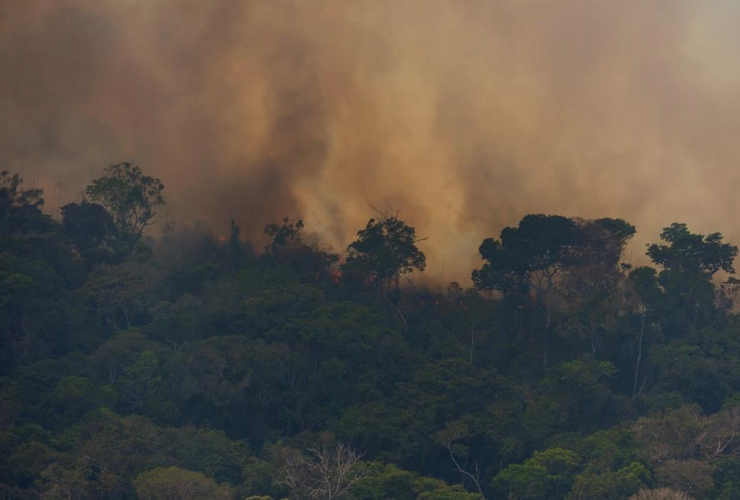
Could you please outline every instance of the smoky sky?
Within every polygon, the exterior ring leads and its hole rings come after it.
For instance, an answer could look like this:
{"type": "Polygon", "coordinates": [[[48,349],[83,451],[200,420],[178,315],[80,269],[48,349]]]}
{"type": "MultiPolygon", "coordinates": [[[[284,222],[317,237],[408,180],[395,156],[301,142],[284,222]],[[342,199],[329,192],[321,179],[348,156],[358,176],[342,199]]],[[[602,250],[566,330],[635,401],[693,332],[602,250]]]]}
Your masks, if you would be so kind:
{"type": "Polygon", "coordinates": [[[48,210],[80,198],[82,188],[108,164],[131,160],[163,181],[171,204],[166,217],[183,221],[203,219],[222,234],[233,217],[249,236],[285,216],[300,218],[327,243],[341,251],[373,214],[368,205],[391,205],[427,239],[422,245],[429,262],[427,275],[435,281],[466,280],[477,261],[477,245],[530,212],[585,217],[623,217],[637,226],[639,236],[629,250],[636,261],[664,227],[677,220],[702,233],[719,231],[738,244],[740,103],[740,7],[728,0],[690,2],[681,0],[602,2],[575,0],[392,0],[203,1],[199,0],[0,0],[0,167],[45,188],[48,210]]]}

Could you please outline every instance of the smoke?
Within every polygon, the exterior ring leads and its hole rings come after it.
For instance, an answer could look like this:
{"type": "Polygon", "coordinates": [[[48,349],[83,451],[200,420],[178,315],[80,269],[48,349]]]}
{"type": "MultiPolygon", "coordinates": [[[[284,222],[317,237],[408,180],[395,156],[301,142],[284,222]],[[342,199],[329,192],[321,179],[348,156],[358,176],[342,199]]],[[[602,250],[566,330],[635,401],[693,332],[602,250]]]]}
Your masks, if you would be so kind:
{"type": "Polygon", "coordinates": [[[341,251],[373,214],[368,204],[395,205],[423,237],[432,281],[466,280],[477,261],[477,245],[528,213],[550,213],[586,217],[622,217],[639,227],[632,258],[640,259],[645,241],[655,241],[662,227],[678,220],[701,232],[721,231],[730,238],[740,236],[736,187],[740,180],[736,142],[740,134],[740,31],[740,7],[725,1],[585,2],[581,0],[482,1],[418,0],[288,1],[96,0],[0,0],[0,166],[44,187],[50,209],[80,196],[81,189],[108,164],[132,160],[163,180],[171,204],[167,218],[206,220],[222,233],[234,217],[249,236],[285,216],[300,217],[327,242],[341,251]]]}

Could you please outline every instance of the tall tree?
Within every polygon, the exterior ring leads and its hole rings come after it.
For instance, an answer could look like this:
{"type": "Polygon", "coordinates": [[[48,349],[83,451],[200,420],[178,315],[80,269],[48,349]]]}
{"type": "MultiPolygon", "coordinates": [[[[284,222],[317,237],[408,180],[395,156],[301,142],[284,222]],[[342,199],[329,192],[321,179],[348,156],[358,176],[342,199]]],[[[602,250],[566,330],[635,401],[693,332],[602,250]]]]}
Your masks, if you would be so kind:
{"type": "Polygon", "coordinates": [[[104,245],[115,232],[115,224],[111,216],[102,205],[85,201],[81,203],[70,203],[61,207],[62,219],[62,228],[65,234],[81,253],[92,248],[104,245]]]}
{"type": "Polygon", "coordinates": [[[129,244],[134,245],[140,238],[147,226],[151,224],[158,208],[165,204],[165,198],[162,193],[164,186],[159,179],[150,176],[144,175],[139,166],[126,162],[108,166],[105,170],[105,175],[93,181],[91,185],[86,188],[86,193],[92,201],[98,202],[108,210],[119,229],[129,237],[129,244]]]}
{"type": "Polygon", "coordinates": [[[311,277],[311,279],[318,279],[327,277],[330,273],[330,267],[338,260],[338,256],[330,251],[331,249],[324,247],[315,239],[305,235],[303,231],[305,225],[301,219],[294,223],[289,217],[284,217],[282,224],[272,223],[265,227],[264,233],[273,239],[265,250],[265,257],[274,263],[286,266],[295,270],[303,277],[311,277]]]}
{"type": "Polygon", "coordinates": [[[664,229],[660,236],[662,243],[648,245],[647,255],[662,269],[656,276],[653,272],[654,285],[649,284],[650,273],[646,271],[641,273],[641,291],[653,290],[643,298],[650,309],[659,313],[664,319],[663,324],[665,330],[679,332],[703,319],[707,319],[715,313],[715,290],[712,280],[715,274],[721,271],[734,274],[733,262],[738,253],[738,247],[724,242],[721,233],[713,233],[706,236],[690,232],[684,223],[674,223],[664,229]]]}
{"type": "Polygon", "coordinates": [[[363,276],[366,281],[376,286],[381,290],[386,287],[398,286],[400,277],[415,270],[424,271],[426,264],[425,254],[415,245],[424,239],[417,237],[415,229],[398,218],[398,213],[391,215],[383,215],[377,219],[370,219],[365,228],[357,233],[358,239],[348,246],[348,255],[343,266],[343,271],[356,272],[363,276]]]}
{"type": "Polygon", "coordinates": [[[560,283],[562,309],[567,313],[568,319],[566,328],[589,340],[592,352],[595,352],[607,333],[616,331],[619,312],[634,304],[633,295],[626,279],[626,271],[631,267],[622,261],[623,252],[627,244],[635,233],[635,227],[621,219],[607,219],[587,220],[575,219],[578,226],[578,243],[571,251],[571,265],[560,283]]]}
{"type": "Polygon", "coordinates": [[[733,262],[738,253],[738,247],[722,242],[723,238],[722,233],[713,233],[706,236],[691,233],[685,223],[674,223],[664,229],[659,238],[668,244],[653,244],[648,247],[647,253],[654,263],[662,266],[665,270],[704,275],[710,277],[721,270],[733,275],[734,271],[733,262]]]}
{"type": "Polygon", "coordinates": [[[475,285],[479,290],[497,290],[507,295],[534,293],[538,303],[544,301],[546,309],[545,333],[551,328],[554,289],[564,270],[573,265],[573,249],[578,243],[577,225],[573,220],[562,216],[536,214],[525,216],[520,222],[518,227],[507,227],[502,230],[500,240],[489,238],[483,241],[479,249],[482,258],[486,261],[481,269],[473,271],[472,278],[475,285]]]}
{"type": "Polygon", "coordinates": [[[101,204],[85,202],[80,203],[70,203],[61,207],[62,219],[62,230],[67,240],[87,262],[89,267],[101,262],[111,262],[115,260],[116,250],[120,251],[118,257],[123,257],[126,252],[126,247],[121,248],[117,241],[118,232],[112,217],[101,204]]]}
{"type": "Polygon", "coordinates": [[[238,274],[242,266],[242,245],[240,239],[240,228],[232,218],[231,222],[229,246],[229,265],[232,275],[238,274]]]}
{"type": "Polygon", "coordinates": [[[33,188],[27,189],[23,187],[23,181],[18,174],[11,174],[4,170],[0,174],[0,236],[7,235],[18,231],[23,232],[28,230],[29,223],[35,219],[46,218],[41,212],[41,208],[44,204],[43,189],[33,188]]]}
{"type": "Polygon", "coordinates": [[[282,224],[272,223],[268,224],[264,229],[264,233],[272,238],[272,240],[265,250],[278,260],[283,253],[287,252],[301,244],[302,236],[302,231],[304,224],[302,220],[298,220],[297,222],[293,222],[289,217],[285,217],[282,224]]]}

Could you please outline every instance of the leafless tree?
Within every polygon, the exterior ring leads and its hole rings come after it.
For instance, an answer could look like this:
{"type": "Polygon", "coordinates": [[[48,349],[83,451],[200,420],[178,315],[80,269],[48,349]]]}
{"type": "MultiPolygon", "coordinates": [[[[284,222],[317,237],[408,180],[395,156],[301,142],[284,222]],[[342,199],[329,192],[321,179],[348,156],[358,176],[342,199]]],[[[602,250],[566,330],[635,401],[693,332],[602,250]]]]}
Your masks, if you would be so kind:
{"type": "Polygon", "coordinates": [[[740,407],[732,407],[716,414],[709,419],[710,422],[703,433],[698,436],[699,450],[707,459],[711,460],[724,453],[727,448],[740,436],[740,407]]]}
{"type": "Polygon", "coordinates": [[[631,497],[629,500],[693,500],[690,496],[684,492],[679,490],[668,488],[660,488],[651,490],[643,488],[631,497]]]}
{"type": "Polygon", "coordinates": [[[680,461],[706,459],[711,460],[729,452],[740,455],[740,450],[736,449],[740,436],[740,407],[731,407],[710,416],[704,416],[698,406],[686,405],[665,414],[640,418],[633,428],[642,448],[648,454],[651,464],[655,466],[668,461],[680,461]]]}
{"type": "Polygon", "coordinates": [[[480,482],[480,470],[477,460],[474,464],[474,474],[466,469],[465,467],[461,466],[455,455],[453,448],[454,448],[454,443],[459,437],[457,433],[453,433],[448,439],[445,444],[445,446],[449,453],[452,461],[455,466],[455,470],[461,474],[465,478],[467,478],[472,481],[482,498],[485,498],[480,482]]]}
{"type": "Polygon", "coordinates": [[[317,445],[308,448],[309,456],[304,455],[298,452],[285,454],[285,463],[281,471],[283,481],[288,487],[295,499],[300,500],[306,499],[315,500],[336,500],[349,491],[367,474],[367,468],[360,460],[365,455],[342,443],[331,446],[317,445]]]}

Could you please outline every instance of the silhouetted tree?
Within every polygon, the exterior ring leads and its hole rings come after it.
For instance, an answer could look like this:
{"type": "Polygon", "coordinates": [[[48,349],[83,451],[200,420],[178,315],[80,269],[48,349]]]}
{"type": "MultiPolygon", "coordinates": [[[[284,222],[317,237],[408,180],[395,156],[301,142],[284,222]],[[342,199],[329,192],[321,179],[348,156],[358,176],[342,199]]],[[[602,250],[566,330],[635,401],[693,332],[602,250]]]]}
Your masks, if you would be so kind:
{"type": "Polygon", "coordinates": [[[229,265],[232,275],[236,275],[240,271],[242,264],[242,245],[240,239],[240,228],[232,218],[231,222],[229,248],[229,265]]]}
{"type": "Polygon", "coordinates": [[[85,202],[80,203],[70,203],[61,207],[62,219],[62,227],[65,234],[69,239],[81,252],[107,243],[108,238],[115,234],[116,227],[112,217],[101,204],[85,202]]]}
{"type": "Polygon", "coordinates": [[[162,193],[164,186],[159,179],[144,175],[139,167],[126,162],[112,165],[106,167],[104,176],[93,181],[91,185],[86,188],[86,193],[92,201],[98,202],[108,210],[120,231],[128,237],[129,244],[133,246],[140,238],[147,226],[151,224],[158,208],[165,204],[165,198],[162,193]]]}
{"type": "Polygon", "coordinates": [[[298,245],[301,241],[301,232],[304,226],[303,220],[299,220],[294,223],[289,217],[285,217],[282,224],[272,223],[268,224],[264,229],[264,233],[273,239],[266,249],[270,253],[277,258],[282,251],[298,245]]]}
{"type": "Polygon", "coordinates": [[[398,218],[397,213],[393,215],[386,215],[376,219],[370,219],[366,227],[357,233],[358,239],[347,247],[348,254],[342,269],[346,272],[356,272],[361,274],[368,283],[377,286],[379,290],[399,285],[400,277],[415,270],[424,271],[426,264],[425,254],[415,245],[424,238],[418,238],[414,228],[398,218]]]}
{"type": "Polygon", "coordinates": [[[624,249],[635,233],[635,227],[621,219],[607,219],[587,220],[575,219],[578,227],[578,242],[571,250],[569,259],[571,263],[559,284],[560,300],[560,308],[568,316],[567,324],[563,329],[588,339],[594,354],[606,335],[617,330],[617,320],[621,312],[635,307],[632,290],[627,284],[626,273],[630,266],[622,261],[624,249]]]}
{"type": "Polygon", "coordinates": [[[661,317],[664,331],[677,333],[685,331],[686,326],[711,317],[718,311],[715,305],[715,289],[711,279],[718,272],[734,273],[733,261],[739,251],[736,246],[722,242],[723,237],[719,232],[705,236],[690,232],[684,223],[674,223],[661,232],[662,244],[652,244],[648,246],[647,255],[662,269],[658,273],[648,268],[636,271],[638,289],[647,307],[661,317]]]}
{"type": "Polygon", "coordinates": [[[502,230],[500,240],[489,238],[483,241],[479,249],[481,256],[486,262],[481,269],[473,271],[472,278],[477,289],[484,290],[497,290],[505,294],[528,294],[533,291],[538,304],[544,300],[546,311],[546,316],[544,328],[545,334],[550,329],[553,307],[554,289],[564,270],[573,265],[573,248],[579,243],[577,225],[572,219],[555,215],[526,215],[520,222],[518,227],[507,227],[502,230]]]}
{"type": "Polygon", "coordinates": [[[305,278],[309,276],[313,279],[319,279],[327,276],[330,268],[338,259],[337,255],[333,253],[329,249],[323,248],[315,238],[306,237],[303,232],[304,224],[302,220],[294,222],[286,216],[281,224],[271,223],[265,227],[264,233],[273,239],[265,250],[265,256],[274,263],[284,265],[292,268],[305,278]]]}
{"type": "Polygon", "coordinates": [[[706,236],[691,233],[685,223],[674,223],[664,229],[660,236],[661,240],[669,244],[653,244],[648,247],[647,253],[654,263],[660,265],[666,270],[694,274],[700,274],[710,277],[720,270],[734,274],[733,262],[738,253],[738,247],[722,242],[723,238],[722,233],[713,233],[706,236]]]}
{"type": "Polygon", "coordinates": [[[12,174],[3,170],[0,174],[0,236],[19,231],[23,232],[30,228],[29,223],[32,219],[44,218],[40,209],[44,205],[43,190],[36,188],[27,189],[23,187],[23,181],[18,174],[12,174]]]}

